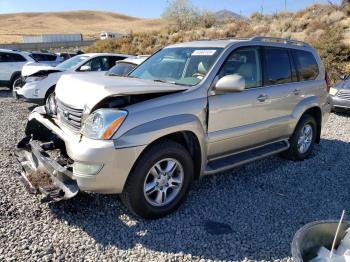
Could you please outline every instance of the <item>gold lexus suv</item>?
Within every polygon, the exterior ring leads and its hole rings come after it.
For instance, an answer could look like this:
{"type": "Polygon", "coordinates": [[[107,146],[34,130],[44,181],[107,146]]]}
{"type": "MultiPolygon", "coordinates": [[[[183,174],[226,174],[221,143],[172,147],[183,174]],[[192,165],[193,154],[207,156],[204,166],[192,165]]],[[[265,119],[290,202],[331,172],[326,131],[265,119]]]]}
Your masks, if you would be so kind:
{"type": "Polygon", "coordinates": [[[328,119],[331,107],[325,70],[316,51],[308,44],[294,40],[263,37],[256,37],[249,39],[240,39],[201,41],[172,45],[158,51],[137,67],[126,77],[87,75],[64,75],[58,82],[55,93],[45,106],[36,108],[30,115],[26,130],[26,137],[18,144],[17,157],[23,168],[21,177],[30,192],[44,194],[48,200],[58,201],[72,198],[80,191],[95,192],[105,194],[119,194],[124,204],[134,213],[145,218],[159,218],[172,212],[183,202],[190,188],[192,181],[202,176],[218,173],[252,161],[276,154],[295,161],[305,160],[320,141],[321,128],[328,119]]]}

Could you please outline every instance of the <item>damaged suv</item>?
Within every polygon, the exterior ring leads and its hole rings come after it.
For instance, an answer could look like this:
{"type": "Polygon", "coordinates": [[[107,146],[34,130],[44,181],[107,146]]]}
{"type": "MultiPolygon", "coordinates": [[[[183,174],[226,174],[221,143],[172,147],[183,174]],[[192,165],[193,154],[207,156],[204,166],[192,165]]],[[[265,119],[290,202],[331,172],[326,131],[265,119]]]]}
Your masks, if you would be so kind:
{"type": "Polygon", "coordinates": [[[81,191],[120,195],[123,202],[131,211],[145,218],[159,218],[172,212],[184,201],[193,180],[202,176],[221,172],[249,162],[278,153],[287,158],[297,161],[306,159],[312,152],[315,144],[320,142],[321,128],[328,119],[330,106],[325,70],[315,50],[306,43],[284,39],[257,37],[250,39],[199,41],[172,45],[157,52],[125,77],[85,75],[64,75],[57,84],[55,100],[45,107],[39,107],[30,115],[26,130],[26,137],[18,145],[17,156],[23,168],[21,176],[30,191],[41,192],[52,200],[69,199],[81,191]],[[40,176],[44,177],[40,183],[40,176]]]}

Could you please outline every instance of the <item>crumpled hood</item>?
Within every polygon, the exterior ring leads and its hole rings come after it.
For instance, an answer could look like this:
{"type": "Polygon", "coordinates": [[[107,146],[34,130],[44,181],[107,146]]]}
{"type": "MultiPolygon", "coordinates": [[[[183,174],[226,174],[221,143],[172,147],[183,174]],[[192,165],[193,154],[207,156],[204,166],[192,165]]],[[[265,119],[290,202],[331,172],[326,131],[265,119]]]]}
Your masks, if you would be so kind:
{"type": "Polygon", "coordinates": [[[52,71],[54,72],[63,71],[58,68],[54,67],[39,63],[31,62],[29,62],[23,66],[21,74],[25,77],[33,75],[41,71],[46,71],[44,72],[52,71]]]}
{"type": "Polygon", "coordinates": [[[61,77],[56,86],[56,98],[62,102],[70,106],[83,109],[86,106],[91,109],[98,103],[107,97],[114,96],[133,95],[157,93],[173,92],[185,90],[189,87],[165,83],[157,82],[150,80],[145,80],[134,78],[107,76],[85,74],[76,75],[68,74],[61,77]]]}
{"type": "Polygon", "coordinates": [[[342,81],[336,84],[335,85],[334,87],[338,89],[350,89],[350,81],[346,80],[347,81],[342,81]]]}

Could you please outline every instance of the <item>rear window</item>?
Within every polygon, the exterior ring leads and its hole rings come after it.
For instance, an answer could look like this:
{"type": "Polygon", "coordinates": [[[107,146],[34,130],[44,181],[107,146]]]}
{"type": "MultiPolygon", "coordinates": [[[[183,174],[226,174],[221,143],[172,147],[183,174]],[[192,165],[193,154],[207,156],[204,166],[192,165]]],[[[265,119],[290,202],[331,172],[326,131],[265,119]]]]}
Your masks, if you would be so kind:
{"type": "Polygon", "coordinates": [[[280,48],[265,48],[265,65],[265,85],[283,84],[292,82],[292,73],[290,60],[288,50],[280,48]]]}
{"type": "Polygon", "coordinates": [[[113,76],[126,76],[137,66],[135,65],[130,63],[120,62],[112,68],[110,70],[108,73],[108,75],[113,76]]]}
{"type": "Polygon", "coordinates": [[[38,61],[55,61],[57,57],[55,55],[45,54],[32,54],[33,57],[38,61]]]}
{"type": "Polygon", "coordinates": [[[293,50],[292,52],[298,73],[300,81],[303,81],[312,80],[316,79],[319,74],[319,70],[317,62],[313,54],[309,52],[301,50],[293,50]]]}

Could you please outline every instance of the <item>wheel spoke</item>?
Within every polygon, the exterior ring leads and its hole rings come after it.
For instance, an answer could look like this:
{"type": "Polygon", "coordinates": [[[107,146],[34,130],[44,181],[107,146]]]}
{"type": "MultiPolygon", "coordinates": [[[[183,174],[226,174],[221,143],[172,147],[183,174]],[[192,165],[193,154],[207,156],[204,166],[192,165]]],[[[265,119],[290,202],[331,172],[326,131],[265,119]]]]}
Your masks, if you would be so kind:
{"type": "Polygon", "coordinates": [[[154,177],[156,178],[157,177],[160,175],[160,171],[157,166],[153,166],[151,170],[150,169],[150,174],[154,177]]]}
{"type": "Polygon", "coordinates": [[[146,194],[149,195],[150,195],[156,191],[157,189],[155,182],[152,182],[145,184],[145,188],[144,189],[146,194]]]}
{"type": "Polygon", "coordinates": [[[164,191],[159,191],[161,190],[157,191],[157,195],[155,199],[156,203],[161,204],[163,204],[165,202],[166,198],[166,192],[164,191]]]}
{"type": "Polygon", "coordinates": [[[174,188],[179,187],[182,183],[182,182],[181,178],[176,177],[172,177],[169,181],[169,183],[170,187],[174,188]]]}
{"type": "Polygon", "coordinates": [[[169,173],[171,175],[173,174],[177,167],[177,163],[175,161],[171,160],[169,160],[168,162],[167,160],[167,165],[165,169],[165,172],[169,173]]]}

